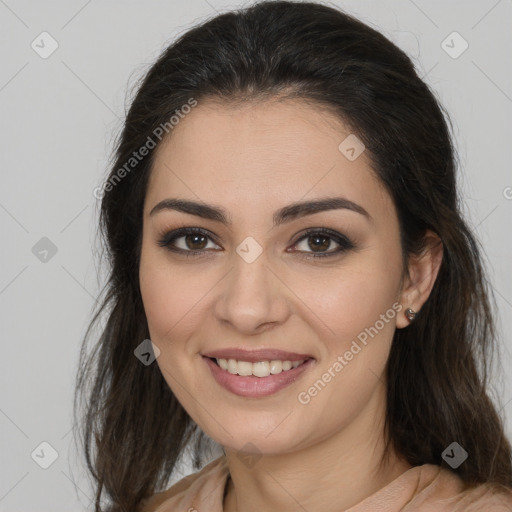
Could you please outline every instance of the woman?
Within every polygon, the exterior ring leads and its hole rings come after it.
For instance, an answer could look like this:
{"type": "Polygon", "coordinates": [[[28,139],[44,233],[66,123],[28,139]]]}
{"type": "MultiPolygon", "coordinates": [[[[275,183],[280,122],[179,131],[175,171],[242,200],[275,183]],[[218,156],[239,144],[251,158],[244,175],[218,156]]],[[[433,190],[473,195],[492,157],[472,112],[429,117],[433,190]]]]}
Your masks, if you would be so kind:
{"type": "Polygon", "coordinates": [[[96,511],[341,511],[512,510],[511,449],[500,418],[487,392],[487,358],[496,348],[492,312],[477,243],[460,214],[456,188],[454,151],[443,111],[426,84],[419,79],[409,58],[381,34],[342,12],[318,3],[262,2],[241,11],[223,14],[187,32],[167,49],[145,76],[128,113],[113,168],[101,191],[101,223],[112,268],[101,310],[109,313],[96,350],[84,358],[77,389],[88,399],[84,438],[88,466],[97,481],[96,511]],[[202,467],[203,441],[212,439],[222,446],[223,455],[163,493],[180,457],[198,433],[195,469],[202,467]]]}

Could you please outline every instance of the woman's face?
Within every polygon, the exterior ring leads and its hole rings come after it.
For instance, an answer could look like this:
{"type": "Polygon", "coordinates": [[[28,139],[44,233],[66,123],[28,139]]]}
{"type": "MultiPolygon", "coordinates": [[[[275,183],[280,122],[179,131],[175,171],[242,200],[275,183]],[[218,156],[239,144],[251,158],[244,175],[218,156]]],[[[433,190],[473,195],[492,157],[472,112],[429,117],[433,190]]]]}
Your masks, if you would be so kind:
{"type": "Polygon", "coordinates": [[[404,322],[401,295],[402,260],[397,216],[391,198],[372,172],[368,155],[336,117],[302,101],[251,103],[241,108],[211,103],[199,103],[158,147],[145,202],[140,284],[151,339],[161,352],[157,360],[166,382],[192,418],[208,435],[228,449],[275,454],[302,449],[350,429],[366,436],[379,428],[385,405],[385,367],[395,327],[404,322]],[[173,207],[168,199],[208,205],[209,209],[173,207]],[[232,361],[225,370],[205,354],[232,361]],[[173,233],[178,228],[201,229],[201,233],[173,233]],[[314,206],[315,202],[332,199],[329,209],[314,206]]]}

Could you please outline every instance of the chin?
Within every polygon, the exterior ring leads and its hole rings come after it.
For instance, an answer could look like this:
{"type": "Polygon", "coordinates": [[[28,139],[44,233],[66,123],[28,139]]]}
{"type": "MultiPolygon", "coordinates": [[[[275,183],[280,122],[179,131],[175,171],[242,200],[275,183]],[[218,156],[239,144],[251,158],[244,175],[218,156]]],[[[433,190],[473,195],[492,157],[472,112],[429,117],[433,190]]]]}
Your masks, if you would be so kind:
{"type": "Polygon", "coordinates": [[[293,451],[303,444],[305,439],[312,440],[312,433],[298,432],[296,426],[288,424],[286,420],[282,422],[283,418],[281,414],[278,418],[270,424],[268,420],[262,421],[258,423],[254,418],[246,418],[243,423],[232,422],[230,428],[226,428],[227,432],[220,428],[215,428],[212,432],[205,431],[208,435],[218,443],[223,446],[226,451],[250,453],[261,455],[277,455],[293,451]]]}

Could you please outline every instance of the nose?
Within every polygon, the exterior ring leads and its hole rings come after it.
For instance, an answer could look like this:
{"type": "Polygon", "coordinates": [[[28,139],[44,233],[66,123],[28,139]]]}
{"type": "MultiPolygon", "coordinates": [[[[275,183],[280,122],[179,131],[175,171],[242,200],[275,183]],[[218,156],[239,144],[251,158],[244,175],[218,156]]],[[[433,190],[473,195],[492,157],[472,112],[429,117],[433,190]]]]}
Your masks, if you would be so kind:
{"type": "Polygon", "coordinates": [[[218,320],[242,334],[251,335],[259,333],[283,323],[290,316],[287,288],[284,283],[269,266],[264,252],[254,261],[249,263],[234,252],[233,257],[233,265],[226,277],[222,280],[221,289],[215,305],[215,313],[218,320]]]}

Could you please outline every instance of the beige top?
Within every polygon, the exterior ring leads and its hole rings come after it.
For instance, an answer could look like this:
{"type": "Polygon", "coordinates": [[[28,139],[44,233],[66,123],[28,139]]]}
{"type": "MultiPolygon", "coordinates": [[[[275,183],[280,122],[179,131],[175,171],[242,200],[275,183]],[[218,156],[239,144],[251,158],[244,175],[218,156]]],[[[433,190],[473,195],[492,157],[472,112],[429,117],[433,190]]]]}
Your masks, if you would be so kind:
{"type": "MultiPolygon", "coordinates": [[[[453,472],[435,465],[425,464],[408,470],[384,487],[354,506],[342,512],[512,512],[512,491],[493,490],[490,486],[483,485],[464,491],[464,485],[461,479],[453,472]]],[[[145,502],[141,512],[223,512],[224,492],[230,475],[226,457],[221,456],[208,464],[200,471],[184,478],[164,492],[155,495],[145,502]]]]}

